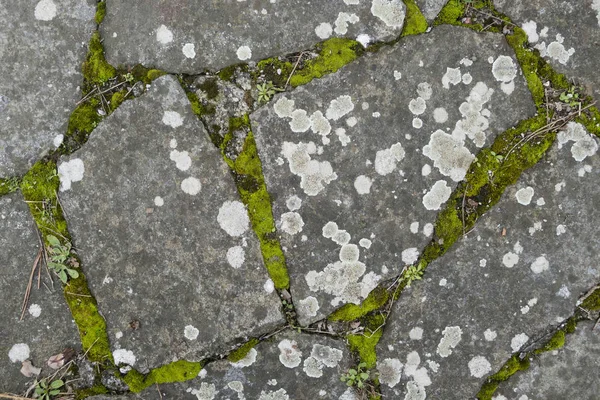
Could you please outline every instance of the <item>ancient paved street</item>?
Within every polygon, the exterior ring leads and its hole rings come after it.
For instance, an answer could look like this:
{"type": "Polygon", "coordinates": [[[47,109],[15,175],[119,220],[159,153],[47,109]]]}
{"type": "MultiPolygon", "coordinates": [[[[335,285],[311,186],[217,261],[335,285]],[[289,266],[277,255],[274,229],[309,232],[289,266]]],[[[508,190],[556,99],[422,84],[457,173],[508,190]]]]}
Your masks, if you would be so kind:
{"type": "Polygon", "coordinates": [[[0,12],[0,399],[81,400],[230,400],[403,400],[600,400],[600,105],[600,0],[312,0],[150,0],[2,0],[0,12]]]}

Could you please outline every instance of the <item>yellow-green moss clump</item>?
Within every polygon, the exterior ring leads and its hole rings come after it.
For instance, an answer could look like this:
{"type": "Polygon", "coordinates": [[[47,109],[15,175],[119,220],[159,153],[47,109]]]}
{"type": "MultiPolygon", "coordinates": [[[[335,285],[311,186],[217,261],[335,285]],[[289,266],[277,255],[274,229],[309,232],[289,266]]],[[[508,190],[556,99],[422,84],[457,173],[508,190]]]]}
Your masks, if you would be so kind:
{"type": "Polygon", "coordinates": [[[382,287],[378,287],[370,292],[366,299],[359,305],[351,304],[347,304],[341,307],[329,315],[328,319],[335,321],[351,321],[359,318],[383,306],[387,301],[389,297],[389,292],[382,287]]]}
{"type": "Polygon", "coordinates": [[[428,23],[415,1],[416,0],[404,0],[406,7],[406,15],[401,35],[402,37],[407,36],[414,35],[426,32],[428,27],[428,23]]]}
{"type": "Polygon", "coordinates": [[[487,379],[477,396],[477,400],[491,400],[493,395],[497,389],[500,382],[506,381],[506,380],[517,372],[528,369],[530,365],[530,361],[528,357],[525,357],[522,361],[517,354],[511,357],[497,373],[487,378],[487,379]]]}
{"type": "Polygon", "coordinates": [[[230,362],[234,363],[238,362],[246,357],[250,350],[256,346],[260,342],[255,337],[230,353],[227,358],[230,362]]]}
{"type": "Polygon", "coordinates": [[[363,322],[365,325],[365,329],[363,334],[351,334],[347,336],[347,338],[350,350],[358,354],[362,363],[366,363],[367,368],[371,369],[375,367],[377,359],[376,351],[375,348],[383,333],[383,325],[386,321],[382,315],[374,315],[376,316],[367,317],[363,322]]]}
{"type": "Polygon", "coordinates": [[[123,381],[128,385],[131,392],[138,393],[152,385],[178,382],[182,382],[196,378],[203,367],[200,362],[192,362],[180,360],[154,369],[144,375],[135,370],[131,370],[123,377],[123,381]]]}
{"type": "Polygon", "coordinates": [[[586,310],[591,311],[600,311],[600,288],[597,288],[597,289],[586,297],[579,306],[580,307],[586,310]]]}
{"type": "Polygon", "coordinates": [[[99,1],[97,5],[97,10],[95,16],[95,21],[97,24],[101,24],[106,14],[106,2],[104,1],[99,1]]]}
{"type": "Polygon", "coordinates": [[[450,24],[455,25],[462,25],[458,20],[461,18],[465,11],[466,6],[466,2],[459,0],[449,0],[439,13],[434,21],[434,25],[450,24]]]}
{"type": "Polygon", "coordinates": [[[87,56],[82,69],[85,81],[89,84],[102,84],[106,82],[110,79],[116,76],[116,69],[105,60],[104,49],[99,32],[95,31],[92,35],[88,48],[87,56]]]}
{"type": "Polygon", "coordinates": [[[78,390],[75,390],[75,399],[77,400],[81,400],[92,396],[104,394],[108,394],[110,392],[109,391],[105,386],[101,385],[96,385],[89,388],[82,389],[78,390]]]}
{"type": "Polygon", "coordinates": [[[5,179],[0,178],[0,196],[11,193],[19,189],[19,187],[21,183],[20,179],[16,177],[14,177],[5,179]]]}

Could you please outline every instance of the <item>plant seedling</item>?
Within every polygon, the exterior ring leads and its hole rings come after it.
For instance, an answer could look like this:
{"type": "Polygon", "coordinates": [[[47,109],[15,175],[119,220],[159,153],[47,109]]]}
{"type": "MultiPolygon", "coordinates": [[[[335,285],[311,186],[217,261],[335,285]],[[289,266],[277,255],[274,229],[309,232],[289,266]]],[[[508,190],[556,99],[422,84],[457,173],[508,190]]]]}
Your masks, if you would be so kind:
{"type": "Polygon", "coordinates": [[[365,383],[369,378],[369,375],[366,371],[366,363],[361,362],[356,369],[350,368],[348,372],[344,374],[340,377],[341,381],[345,382],[349,386],[355,386],[360,389],[364,389],[365,383]]]}
{"type": "Polygon", "coordinates": [[[268,102],[277,92],[285,91],[282,89],[276,88],[270,80],[269,82],[265,82],[261,84],[257,84],[258,96],[258,101],[264,103],[268,102]]]}
{"type": "Polygon", "coordinates": [[[413,265],[408,268],[405,273],[403,279],[407,282],[406,287],[410,287],[411,283],[416,280],[421,280],[424,273],[424,266],[421,262],[419,265],[413,265]]]}
{"type": "Polygon", "coordinates": [[[71,250],[71,243],[68,242],[64,245],[62,245],[59,239],[52,235],[47,235],[46,238],[49,244],[48,251],[50,259],[48,262],[48,266],[59,278],[65,285],[69,277],[74,278],[78,278],[79,273],[68,265],[68,262],[71,250]]]}
{"type": "Polygon", "coordinates": [[[55,380],[48,384],[46,377],[38,382],[34,390],[36,398],[43,400],[50,400],[60,393],[60,388],[64,386],[64,383],[61,379],[55,380]]]}

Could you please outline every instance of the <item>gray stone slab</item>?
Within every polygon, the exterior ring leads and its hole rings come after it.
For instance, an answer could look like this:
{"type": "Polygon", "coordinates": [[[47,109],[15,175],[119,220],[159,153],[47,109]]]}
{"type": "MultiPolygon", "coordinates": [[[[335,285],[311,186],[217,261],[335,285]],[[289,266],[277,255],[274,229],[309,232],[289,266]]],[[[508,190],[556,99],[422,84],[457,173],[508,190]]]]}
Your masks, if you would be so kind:
{"type": "Polygon", "coordinates": [[[600,332],[592,330],[595,322],[583,322],[578,324],[576,332],[567,336],[565,345],[562,349],[544,353],[532,361],[530,369],[515,376],[505,383],[501,384],[501,388],[493,398],[495,400],[532,400],[536,399],[555,400],[571,399],[586,400],[596,400],[600,391],[600,381],[599,377],[600,365],[600,332]]]}
{"type": "Polygon", "coordinates": [[[437,213],[466,172],[478,149],[491,143],[496,135],[536,111],[512,52],[500,34],[481,35],[458,27],[441,26],[426,34],[408,38],[394,46],[366,56],[341,71],[274,98],[274,102],[250,115],[269,191],[272,195],[275,219],[292,281],[292,291],[301,324],[318,320],[345,303],[359,303],[382,280],[398,274],[403,266],[414,262],[422,249],[430,240],[437,213]]]}
{"type": "Polygon", "coordinates": [[[448,0],[416,0],[417,4],[428,21],[433,21],[437,16],[443,7],[444,7],[448,0]]]}
{"type": "Polygon", "coordinates": [[[99,125],[83,148],[60,162],[58,168],[61,181],[60,194],[74,242],[82,258],[84,271],[106,319],[116,360],[132,364],[142,372],[182,357],[193,361],[225,349],[237,338],[264,333],[283,321],[278,297],[263,265],[258,241],[251,229],[245,207],[240,201],[230,172],[193,112],[185,95],[175,78],[166,75],[153,82],[148,92],[138,99],[124,103],[118,110],[99,125]],[[139,321],[139,328],[131,329],[131,321],[139,321]]]}
{"type": "Polygon", "coordinates": [[[540,50],[541,55],[545,57],[558,72],[564,73],[577,84],[584,86],[588,93],[595,96],[596,101],[600,101],[600,77],[597,72],[597,66],[600,62],[600,5],[597,0],[585,0],[574,2],[569,2],[558,0],[536,0],[524,2],[519,2],[503,0],[495,0],[495,4],[498,10],[507,15],[527,32],[531,46],[540,50]]]}
{"type": "MultiPolygon", "coordinates": [[[[523,174],[517,184],[508,188],[499,203],[486,215],[479,220],[474,231],[459,242],[447,253],[429,266],[422,281],[417,282],[404,292],[396,304],[377,351],[384,397],[402,398],[405,393],[426,393],[428,398],[461,399],[474,398],[486,377],[497,371],[511,356],[572,315],[578,298],[596,283],[600,277],[598,265],[599,243],[593,239],[600,233],[600,212],[595,205],[600,201],[600,190],[597,184],[600,173],[600,156],[596,154],[598,140],[586,133],[581,125],[571,123],[568,129],[558,135],[558,142],[539,164],[523,174]]],[[[426,398],[407,394],[407,399],[426,398]]]]}
{"type": "Polygon", "coordinates": [[[148,1],[136,0],[126,2],[107,0],[107,15],[101,27],[108,61],[114,64],[133,64],[140,63],[174,72],[195,73],[202,72],[206,69],[217,70],[229,65],[303,50],[327,38],[334,37],[360,38],[361,42],[385,41],[393,39],[401,33],[405,15],[405,6],[401,0],[346,0],[342,1],[266,0],[250,1],[231,0],[215,2],[207,2],[154,0],[149,7],[148,1]]]}
{"type": "Polygon", "coordinates": [[[43,0],[24,3],[17,0],[7,0],[0,6],[0,122],[0,177],[5,177],[24,174],[34,162],[49,150],[54,149],[62,140],[60,135],[64,134],[70,114],[81,95],[79,89],[82,79],[80,69],[85,56],[90,34],[94,26],[95,0],[67,0],[63,1],[43,0]]]}
{"type": "MultiPolygon", "coordinates": [[[[34,367],[42,368],[42,377],[55,372],[46,365],[49,357],[61,352],[66,348],[80,349],[79,337],[59,284],[53,292],[48,291],[43,285],[38,289],[36,272],[27,311],[20,321],[23,298],[35,259],[39,249],[39,242],[35,229],[35,225],[28,208],[20,193],[14,193],[0,198],[0,263],[2,270],[0,277],[0,319],[2,323],[0,327],[0,392],[23,393],[33,381],[33,377],[29,378],[20,373],[23,361],[30,360],[34,367]]],[[[44,271],[40,280],[50,288],[51,284],[44,271]]]]}
{"type": "MultiPolygon", "coordinates": [[[[301,400],[324,399],[358,400],[357,394],[339,379],[353,364],[345,342],[321,335],[310,335],[288,332],[261,343],[249,352],[244,359],[236,363],[232,363],[226,360],[219,361],[209,364],[195,380],[174,384],[160,386],[162,399],[180,399],[217,400],[233,399],[272,400],[301,400]]],[[[149,388],[140,394],[147,399],[160,399],[156,388],[149,388]]]]}

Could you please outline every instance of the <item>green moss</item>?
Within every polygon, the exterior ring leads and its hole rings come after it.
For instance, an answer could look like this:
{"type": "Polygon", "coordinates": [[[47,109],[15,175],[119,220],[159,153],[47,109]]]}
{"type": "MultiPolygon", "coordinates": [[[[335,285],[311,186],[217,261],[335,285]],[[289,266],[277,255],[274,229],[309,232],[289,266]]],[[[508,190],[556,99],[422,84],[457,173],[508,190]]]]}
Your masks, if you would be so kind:
{"type": "Polygon", "coordinates": [[[92,396],[104,394],[108,394],[110,392],[109,391],[105,386],[101,385],[96,385],[89,388],[81,389],[75,391],[75,399],[77,400],[81,400],[92,396]]]}
{"type": "Polygon", "coordinates": [[[89,101],[81,104],[72,112],[68,122],[67,135],[72,135],[78,133],[90,134],[93,131],[102,118],[98,113],[94,101],[89,101]]]}
{"type": "Polygon", "coordinates": [[[358,354],[362,363],[366,363],[368,369],[375,368],[377,357],[375,348],[383,333],[382,325],[386,322],[382,315],[377,315],[366,319],[363,323],[366,324],[364,334],[351,334],[347,336],[347,338],[350,350],[358,354]]]}
{"type": "Polygon", "coordinates": [[[597,288],[596,290],[589,295],[583,301],[579,306],[580,307],[586,310],[591,311],[600,311],[600,288],[597,288]]]}
{"type": "Polygon", "coordinates": [[[316,58],[306,61],[303,68],[295,71],[290,80],[290,84],[294,87],[306,84],[316,78],[335,72],[361,55],[364,50],[359,42],[353,40],[341,38],[331,38],[318,45],[319,54],[316,58]]]}
{"type": "Polygon", "coordinates": [[[530,361],[528,356],[521,360],[518,354],[516,354],[511,357],[497,373],[487,378],[487,379],[477,396],[477,400],[491,400],[493,395],[497,389],[500,382],[506,381],[508,379],[517,372],[528,369],[530,365],[530,361]]]}
{"type": "Polygon", "coordinates": [[[180,360],[175,362],[162,366],[152,370],[146,375],[144,375],[135,370],[131,370],[123,377],[123,381],[128,385],[131,392],[138,393],[152,385],[187,381],[197,377],[202,368],[202,364],[198,362],[192,362],[180,360]]]}
{"type": "Polygon", "coordinates": [[[128,90],[124,89],[123,90],[116,92],[112,94],[109,106],[109,109],[110,113],[111,113],[119,107],[125,99],[126,94],[127,96],[128,90]]]}
{"type": "Polygon", "coordinates": [[[240,63],[238,64],[234,64],[220,70],[217,74],[219,78],[225,81],[231,81],[234,77],[236,72],[239,68],[242,72],[248,71],[248,65],[244,63],[240,63]]]}
{"type": "Polygon", "coordinates": [[[459,19],[461,18],[465,11],[466,3],[462,1],[458,0],[449,0],[439,13],[434,21],[433,25],[435,26],[445,24],[460,25],[459,19]]]}
{"type": "Polygon", "coordinates": [[[276,57],[271,58],[259,61],[257,65],[257,75],[261,75],[264,82],[272,82],[275,87],[283,88],[285,85],[293,69],[295,62],[282,61],[276,57]]]}
{"type": "MultiPolygon", "coordinates": [[[[580,123],[586,127],[587,131],[600,137],[600,112],[594,105],[585,111],[579,116],[574,120],[580,123]]],[[[590,104],[593,100],[590,98],[585,100],[585,104],[590,104]]]]}
{"type": "Polygon", "coordinates": [[[401,37],[407,36],[414,35],[426,32],[428,27],[428,23],[415,1],[416,0],[404,0],[406,7],[406,15],[402,32],[401,37]]]}
{"type": "Polygon", "coordinates": [[[210,79],[206,79],[203,83],[199,85],[199,88],[207,94],[208,99],[215,99],[219,94],[219,89],[216,78],[208,78],[210,79]]]}
{"type": "Polygon", "coordinates": [[[541,348],[534,351],[535,354],[539,354],[545,352],[559,349],[563,347],[565,343],[566,331],[560,330],[555,333],[547,343],[541,348]]]}
{"type": "Polygon", "coordinates": [[[389,298],[389,293],[383,287],[378,287],[370,292],[366,299],[359,305],[351,304],[346,304],[329,315],[328,319],[334,321],[351,321],[359,318],[369,313],[370,312],[380,308],[386,303],[389,298]]]}
{"type": "Polygon", "coordinates": [[[116,69],[105,60],[104,52],[104,48],[101,41],[100,33],[96,30],[92,35],[88,48],[87,58],[82,67],[84,78],[88,84],[102,84],[106,82],[110,79],[116,76],[116,69]]]}
{"type": "Polygon", "coordinates": [[[99,1],[97,5],[97,9],[95,15],[95,21],[97,24],[101,24],[106,14],[106,2],[104,1],[99,1]]]}
{"type": "Polygon", "coordinates": [[[146,75],[146,79],[145,83],[149,83],[158,78],[161,76],[168,74],[164,71],[157,69],[149,69],[146,75]]]}
{"type": "Polygon", "coordinates": [[[0,178],[0,196],[1,196],[14,192],[19,189],[21,182],[19,178],[15,177],[10,177],[12,178],[8,178],[4,179],[0,178]]]}
{"type": "Polygon", "coordinates": [[[238,362],[244,358],[245,358],[249,351],[259,343],[259,339],[253,338],[235,350],[230,353],[227,358],[230,362],[234,363],[238,362]]]}

